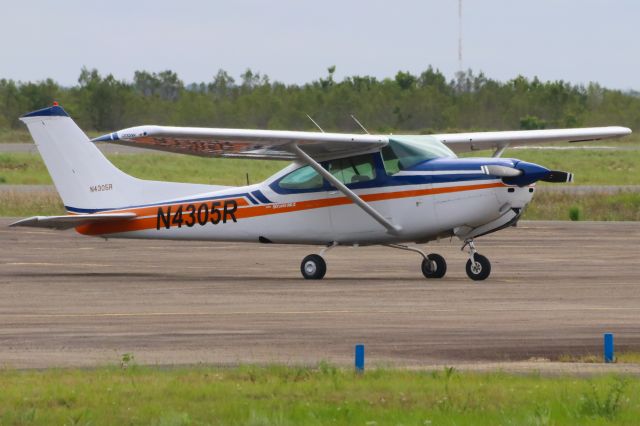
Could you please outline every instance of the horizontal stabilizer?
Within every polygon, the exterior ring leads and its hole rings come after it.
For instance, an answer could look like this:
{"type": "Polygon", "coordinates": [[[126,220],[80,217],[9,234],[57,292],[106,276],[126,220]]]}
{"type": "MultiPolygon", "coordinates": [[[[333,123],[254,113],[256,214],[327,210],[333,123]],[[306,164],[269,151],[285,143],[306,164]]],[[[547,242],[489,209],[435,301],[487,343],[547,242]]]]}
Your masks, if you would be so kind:
{"type": "Polygon", "coordinates": [[[101,223],[126,219],[130,219],[136,217],[136,213],[106,213],[104,214],[90,214],[74,215],[52,216],[36,216],[28,218],[13,223],[9,226],[22,226],[29,227],[48,228],[62,230],[68,229],[87,224],[101,223]]]}

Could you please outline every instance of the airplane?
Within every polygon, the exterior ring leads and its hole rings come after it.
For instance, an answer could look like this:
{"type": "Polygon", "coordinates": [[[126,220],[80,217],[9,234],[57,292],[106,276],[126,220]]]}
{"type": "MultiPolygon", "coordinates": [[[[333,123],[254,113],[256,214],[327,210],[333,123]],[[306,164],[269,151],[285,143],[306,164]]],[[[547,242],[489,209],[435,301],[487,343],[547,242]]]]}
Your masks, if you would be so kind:
{"type": "Polygon", "coordinates": [[[516,225],[534,195],[537,181],[560,183],[572,182],[572,174],[516,159],[502,158],[505,148],[560,141],[579,142],[621,137],[632,133],[626,127],[608,127],[418,135],[389,135],[211,128],[177,127],[145,125],[113,132],[90,140],[59,104],[48,107],[26,114],[19,118],[26,124],[45,163],[68,214],[59,216],[35,216],[18,221],[11,225],[75,230],[83,235],[116,238],[250,242],[268,244],[298,244],[323,246],[319,252],[304,257],[299,268],[304,279],[323,279],[327,270],[325,253],[338,246],[360,246],[379,245],[416,252],[422,258],[421,270],[425,278],[438,279],[445,276],[447,264],[443,256],[425,251],[416,246],[440,239],[457,237],[467,251],[466,273],[473,281],[485,280],[491,273],[491,262],[477,251],[474,239],[516,225]],[[119,170],[98,149],[95,143],[115,144],[206,157],[269,159],[291,161],[289,165],[261,183],[237,187],[140,180],[119,170]],[[493,156],[485,158],[458,158],[456,153],[493,149],[493,156]]]}

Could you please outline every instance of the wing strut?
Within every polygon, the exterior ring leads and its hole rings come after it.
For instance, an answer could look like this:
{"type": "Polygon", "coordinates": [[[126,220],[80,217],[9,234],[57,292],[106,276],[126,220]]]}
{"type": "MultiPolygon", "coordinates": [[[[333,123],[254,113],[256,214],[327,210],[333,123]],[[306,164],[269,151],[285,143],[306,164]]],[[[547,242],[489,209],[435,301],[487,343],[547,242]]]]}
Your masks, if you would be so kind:
{"type": "Polygon", "coordinates": [[[299,159],[311,167],[328,181],[336,188],[351,200],[375,220],[387,229],[390,233],[395,234],[399,233],[402,229],[401,227],[390,222],[355,193],[349,189],[341,182],[325,169],[316,161],[306,153],[296,144],[291,145],[299,159]]]}
{"type": "Polygon", "coordinates": [[[499,145],[498,146],[492,156],[492,157],[497,158],[501,157],[505,150],[509,147],[509,143],[505,143],[507,144],[499,145]]]}

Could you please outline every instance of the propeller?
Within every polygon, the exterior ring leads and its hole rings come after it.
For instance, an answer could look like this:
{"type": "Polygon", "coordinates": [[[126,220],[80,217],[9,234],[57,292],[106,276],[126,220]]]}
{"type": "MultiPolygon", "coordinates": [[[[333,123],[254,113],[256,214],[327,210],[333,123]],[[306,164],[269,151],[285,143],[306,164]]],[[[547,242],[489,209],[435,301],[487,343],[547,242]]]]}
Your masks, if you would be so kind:
{"type": "Polygon", "coordinates": [[[481,166],[482,172],[488,175],[503,178],[506,183],[522,186],[527,185],[539,180],[552,183],[568,183],[573,182],[573,173],[563,171],[549,170],[536,164],[519,161],[518,168],[501,165],[485,165],[481,166]]]}
{"type": "Polygon", "coordinates": [[[569,172],[561,171],[550,171],[548,175],[540,180],[542,181],[554,183],[569,183],[573,182],[573,174],[569,172]]]}

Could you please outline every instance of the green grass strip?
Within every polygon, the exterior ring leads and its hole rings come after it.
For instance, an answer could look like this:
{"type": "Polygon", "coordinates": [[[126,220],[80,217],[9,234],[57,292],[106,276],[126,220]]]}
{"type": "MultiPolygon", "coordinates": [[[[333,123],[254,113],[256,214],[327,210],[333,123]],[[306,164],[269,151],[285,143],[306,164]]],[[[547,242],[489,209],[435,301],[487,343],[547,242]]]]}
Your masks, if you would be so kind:
{"type": "MultiPolygon", "coordinates": [[[[277,161],[230,159],[212,159],[181,155],[159,154],[114,154],[107,157],[118,167],[130,174],[143,179],[226,185],[245,185],[247,172],[251,183],[260,182],[287,165],[286,162],[277,161]]],[[[585,185],[634,185],[640,183],[640,151],[579,150],[567,151],[521,150],[511,150],[504,155],[539,164],[550,169],[572,171],[575,176],[576,184],[585,185]]],[[[39,155],[35,153],[0,153],[0,183],[15,184],[51,184],[51,179],[39,155]]]]}
{"type": "MultiPolygon", "coordinates": [[[[288,162],[260,160],[205,158],[181,155],[153,154],[134,155],[130,154],[115,154],[107,156],[116,166],[127,173],[142,179],[237,186],[246,184],[248,173],[250,183],[260,182],[286,166],[288,162]]],[[[39,154],[33,153],[0,153],[0,183],[13,184],[52,184],[51,178],[39,154]]]]}
{"type": "Polygon", "coordinates": [[[556,192],[545,192],[539,189],[524,214],[523,219],[528,220],[577,220],[600,221],[640,221],[640,193],[634,192],[620,192],[613,194],[592,193],[581,195],[556,192]]]}
{"type": "Polygon", "coordinates": [[[201,367],[171,369],[131,366],[125,369],[116,367],[82,370],[0,371],[0,424],[137,424],[178,425],[203,424],[298,425],[379,425],[394,424],[417,425],[460,424],[488,425],[509,424],[525,425],[546,424],[635,424],[640,416],[640,382],[632,378],[605,376],[588,378],[524,375],[460,373],[451,368],[430,372],[377,369],[369,370],[363,375],[322,363],[316,367],[246,366],[228,369],[201,367]]]}

